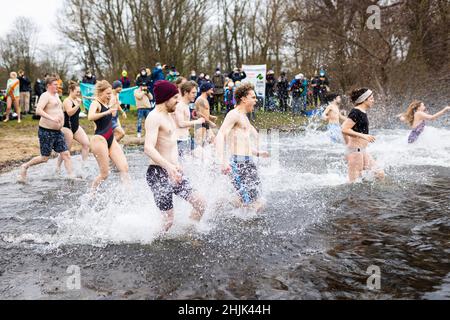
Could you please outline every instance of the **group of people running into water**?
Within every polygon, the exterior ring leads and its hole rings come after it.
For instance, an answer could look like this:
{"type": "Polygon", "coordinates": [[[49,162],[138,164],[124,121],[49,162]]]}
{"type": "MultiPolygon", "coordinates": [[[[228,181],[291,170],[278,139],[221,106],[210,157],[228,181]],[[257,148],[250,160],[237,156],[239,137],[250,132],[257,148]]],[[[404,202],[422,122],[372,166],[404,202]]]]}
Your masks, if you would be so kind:
{"type": "MultiPolygon", "coordinates": [[[[261,184],[254,158],[268,158],[269,152],[259,149],[258,138],[258,132],[246,116],[253,111],[258,99],[252,84],[243,84],[235,92],[236,107],[227,114],[216,135],[214,130],[217,118],[211,115],[208,100],[214,89],[208,82],[200,87],[201,96],[195,102],[195,113],[192,117],[189,106],[197,98],[198,86],[194,81],[187,81],[179,87],[163,79],[154,85],[155,109],[146,117],[144,153],[149,157],[150,164],[147,171],[146,180],[153,194],[156,205],[163,215],[165,232],[170,229],[174,222],[173,195],[177,195],[190,203],[193,207],[191,218],[199,222],[206,210],[206,202],[203,196],[193,188],[189,180],[183,172],[182,164],[188,156],[195,156],[208,145],[215,146],[215,164],[222,173],[229,176],[236,191],[234,204],[259,212],[265,207],[261,197],[261,184]],[[191,143],[190,129],[195,131],[195,143],[191,143]]],[[[79,86],[74,83],[69,86],[70,93],[63,103],[59,100],[57,78],[47,78],[47,91],[40,97],[36,111],[41,118],[38,133],[41,155],[22,165],[18,181],[25,184],[27,177],[27,170],[31,167],[48,161],[52,151],[59,153],[58,168],[64,163],[68,176],[75,179],[69,150],[74,139],[81,144],[84,167],[90,150],[94,154],[100,171],[91,185],[94,192],[109,177],[110,159],[119,172],[122,183],[126,185],[130,183],[127,160],[114,131],[114,119],[117,119],[120,106],[119,95],[120,89],[104,80],[97,83],[95,89],[95,98],[89,109],[88,119],[96,124],[95,134],[90,141],[79,123],[79,116],[81,103],[79,86]]],[[[328,106],[324,112],[333,142],[345,143],[347,149],[346,156],[348,162],[349,180],[353,182],[360,178],[365,170],[373,170],[378,178],[383,179],[384,174],[367,150],[369,143],[375,142],[375,137],[369,134],[367,111],[374,106],[374,94],[370,89],[362,88],[352,92],[351,99],[355,106],[346,118],[341,114],[340,107],[342,100],[339,95],[331,94],[327,96],[328,106]]],[[[423,130],[425,121],[435,119],[450,110],[450,106],[435,115],[429,115],[422,102],[413,102],[405,113],[400,116],[402,120],[408,122],[413,128],[409,141],[414,142],[423,130]]]]}
{"type": "MultiPolygon", "coordinates": [[[[336,94],[329,94],[326,98],[328,105],[323,114],[323,119],[328,121],[328,131],[332,142],[345,144],[346,148],[346,157],[348,164],[348,174],[350,182],[354,182],[361,178],[364,171],[372,171],[377,179],[384,179],[384,171],[378,167],[376,162],[372,156],[367,152],[368,145],[375,142],[376,138],[369,134],[369,123],[367,111],[373,107],[375,102],[372,90],[365,88],[354,90],[351,94],[351,101],[355,106],[346,117],[340,112],[340,106],[342,102],[342,98],[336,94]]],[[[398,115],[401,120],[409,125],[412,129],[408,139],[409,144],[415,143],[425,128],[425,122],[435,120],[450,110],[450,105],[444,108],[436,114],[431,115],[426,112],[426,108],[423,102],[419,101],[413,101],[409,106],[406,112],[398,115]]]]}

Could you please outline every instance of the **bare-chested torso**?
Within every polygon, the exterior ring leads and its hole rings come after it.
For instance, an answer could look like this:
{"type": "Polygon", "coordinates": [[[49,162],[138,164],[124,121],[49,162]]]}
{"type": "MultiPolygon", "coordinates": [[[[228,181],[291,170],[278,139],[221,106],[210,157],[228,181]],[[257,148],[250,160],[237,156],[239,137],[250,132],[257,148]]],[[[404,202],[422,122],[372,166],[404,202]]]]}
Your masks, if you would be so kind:
{"type": "MultiPolygon", "coordinates": [[[[155,110],[155,111],[150,114],[149,118],[152,119],[160,124],[159,129],[157,141],[155,147],[155,149],[159,152],[161,156],[169,162],[174,165],[179,165],[178,160],[177,138],[176,131],[176,125],[172,115],[159,112],[155,110]]],[[[150,159],[151,164],[154,165],[156,164],[150,159]]]]}
{"type": "Polygon", "coordinates": [[[210,106],[208,100],[200,96],[196,101],[195,104],[195,109],[199,118],[200,117],[202,116],[205,117],[206,120],[209,120],[210,116],[210,106]]]}
{"type": "Polygon", "coordinates": [[[52,130],[59,130],[63,127],[64,121],[64,115],[63,110],[62,103],[58,95],[58,94],[53,95],[48,92],[46,92],[39,97],[38,107],[42,107],[42,110],[52,117],[56,119],[61,119],[58,123],[45,118],[41,117],[39,124],[40,127],[52,130]]]}
{"type": "Polygon", "coordinates": [[[237,118],[234,126],[231,130],[227,138],[227,144],[229,147],[229,151],[231,155],[246,156],[252,156],[251,141],[251,134],[254,129],[250,122],[248,118],[245,113],[240,113],[238,109],[235,109],[229,112],[234,114],[231,115],[237,118]]]}
{"type": "MultiPolygon", "coordinates": [[[[183,118],[182,120],[188,122],[186,121],[190,121],[190,110],[188,105],[181,101],[177,106],[177,111],[175,112],[179,112],[182,113],[183,118]]],[[[190,136],[189,129],[190,128],[186,127],[182,128],[177,126],[176,129],[176,134],[177,140],[182,141],[188,140],[190,136]]],[[[175,113],[173,113],[173,117],[175,117],[175,113]]]]}
{"type": "Polygon", "coordinates": [[[329,110],[327,114],[328,118],[328,123],[331,124],[340,124],[340,112],[338,106],[334,105],[330,105],[329,110]]]}

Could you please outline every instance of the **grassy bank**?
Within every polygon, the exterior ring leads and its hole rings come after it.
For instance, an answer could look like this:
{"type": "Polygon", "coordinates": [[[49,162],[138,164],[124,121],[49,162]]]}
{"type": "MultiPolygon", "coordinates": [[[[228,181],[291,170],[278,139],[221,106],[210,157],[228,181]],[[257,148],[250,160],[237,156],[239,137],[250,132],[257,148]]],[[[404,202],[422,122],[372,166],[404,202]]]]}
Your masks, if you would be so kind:
{"type": "MultiPolygon", "coordinates": [[[[35,156],[39,155],[39,143],[37,135],[39,120],[33,120],[29,115],[24,117],[22,123],[18,125],[17,121],[11,121],[7,123],[0,122],[0,147],[2,152],[0,152],[0,171],[3,172],[8,170],[12,166],[16,166],[30,159],[35,156]]],[[[257,129],[274,129],[289,130],[297,128],[305,123],[306,118],[302,117],[293,117],[291,114],[274,112],[269,113],[259,112],[255,123],[254,124],[257,129]]],[[[120,142],[127,146],[134,145],[140,145],[144,143],[144,138],[138,139],[136,136],[136,131],[137,115],[136,111],[130,111],[127,119],[120,118],[122,125],[126,132],[127,136],[120,142]]],[[[85,130],[89,136],[94,135],[94,124],[85,118],[80,119],[80,124],[85,130]]],[[[75,142],[72,149],[73,152],[79,152],[80,148],[79,144],[75,142]]],[[[218,123],[219,125],[223,122],[224,116],[220,115],[218,123]]]]}

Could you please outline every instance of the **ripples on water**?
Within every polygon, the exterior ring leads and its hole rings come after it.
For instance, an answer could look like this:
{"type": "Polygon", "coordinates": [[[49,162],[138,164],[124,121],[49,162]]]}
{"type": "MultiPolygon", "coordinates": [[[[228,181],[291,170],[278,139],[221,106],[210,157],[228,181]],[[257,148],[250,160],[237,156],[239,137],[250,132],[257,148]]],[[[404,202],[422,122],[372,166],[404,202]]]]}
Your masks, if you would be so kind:
{"type": "Polygon", "coordinates": [[[0,176],[2,203],[0,212],[0,298],[130,298],[169,299],[190,298],[225,299],[274,299],[407,298],[450,299],[449,231],[450,193],[450,130],[428,127],[416,145],[407,145],[407,130],[375,130],[377,141],[369,150],[387,171],[388,179],[383,183],[367,181],[348,186],[342,147],[330,144],[326,133],[310,130],[300,134],[282,136],[279,140],[272,138],[271,150],[281,149],[275,160],[260,160],[259,165],[267,208],[261,216],[227,206],[217,210],[217,203],[227,201],[233,189],[227,178],[217,173],[200,161],[192,161],[184,168],[193,185],[207,198],[208,210],[201,224],[195,225],[188,220],[189,206],[181,200],[175,200],[176,222],[172,231],[162,238],[159,233],[162,221],[145,180],[147,160],[141,150],[131,149],[126,151],[133,183],[130,190],[117,186],[118,176],[114,172],[94,202],[87,197],[88,186],[97,172],[95,160],[90,158],[90,168],[85,181],[69,181],[54,175],[54,161],[30,170],[30,183],[24,186],[13,183],[18,171],[0,176]],[[66,289],[67,268],[70,264],[80,266],[82,275],[82,288],[79,292],[66,289]],[[372,291],[367,288],[367,268],[374,264],[381,268],[381,291],[372,291]]]}

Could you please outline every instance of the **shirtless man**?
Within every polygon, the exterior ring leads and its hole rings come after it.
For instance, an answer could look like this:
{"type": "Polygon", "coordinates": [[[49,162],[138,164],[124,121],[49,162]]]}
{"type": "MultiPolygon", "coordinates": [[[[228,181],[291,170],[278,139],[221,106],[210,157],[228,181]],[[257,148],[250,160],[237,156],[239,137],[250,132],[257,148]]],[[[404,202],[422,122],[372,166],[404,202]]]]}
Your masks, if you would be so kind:
{"type": "Polygon", "coordinates": [[[205,123],[205,119],[203,118],[197,119],[199,120],[190,121],[190,111],[189,104],[193,102],[197,95],[197,85],[194,81],[189,81],[182,84],[179,88],[182,97],[180,102],[177,104],[175,113],[173,114],[175,119],[176,127],[176,132],[179,156],[181,160],[182,159],[191,152],[191,139],[189,129],[195,125],[201,125],[205,123]]]}
{"type": "Polygon", "coordinates": [[[207,121],[198,128],[196,128],[195,135],[196,145],[204,147],[206,140],[210,143],[214,140],[215,136],[211,129],[217,127],[214,121],[216,121],[217,117],[210,115],[210,106],[208,101],[208,97],[212,98],[214,94],[214,86],[211,82],[206,82],[201,85],[200,89],[201,95],[197,99],[195,103],[195,108],[196,114],[198,118],[202,117],[207,121]]]}
{"type": "Polygon", "coordinates": [[[18,181],[22,183],[26,183],[28,168],[48,161],[51,154],[52,150],[60,154],[61,158],[64,162],[66,170],[70,178],[74,178],[70,156],[65,140],[63,132],[61,130],[64,124],[64,117],[62,103],[58,95],[58,84],[57,79],[53,77],[49,77],[46,81],[47,90],[40,98],[36,110],[36,114],[40,116],[39,129],[38,133],[40,145],[41,156],[36,157],[27,163],[21,166],[20,176],[18,177],[18,181]]]}
{"type": "Polygon", "coordinates": [[[183,175],[178,159],[176,128],[175,122],[171,114],[176,111],[176,106],[179,101],[179,95],[177,87],[173,84],[165,80],[156,82],[154,88],[154,92],[156,103],[156,108],[147,118],[145,124],[146,130],[144,152],[150,159],[150,164],[147,174],[147,181],[153,193],[156,205],[160,210],[164,218],[164,231],[166,232],[172,227],[174,218],[173,201],[173,194],[178,195],[187,201],[194,207],[191,216],[193,220],[199,221],[203,215],[205,210],[206,204],[205,200],[191,187],[190,183],[183,175]]]}
{"type": "Polygon", "coordinates": [[[331,93],[326,96],[325,100],[328,105],[323,114],[323,119],[328,122],[328,132],[330,136],[331,141],[335,143],[344,143],[344,137],[346,143],[348,138],[348,137],[342,135],[342,129],[340,124],[340,120],[344,122],[347,118],[341,114],[340,110],[340,106],[342,102],[341,95],[331,93]]]}
{"type": "Polygon", "coordinates": [[[252,156],[261,157],[269,157],[268,152],[264,151],[255,150],[251,148],[251,137],[253,136],[257,142],[258,136],[257,130],[251,124],[247,116],[247,114],[252,112],[257,101],[256,93],[252,84],[247,83],[240,86],[235,92],[236,108],[228,113],[216,137],[216,152],[218,161],[221,166],[222,173],[227,174],[231,174],[234,186],[240,197],[240,204],[259,212],[263,209],[263,205],[260,199],[260,181],[255,163],[252,156]],[[225,150],[226,143],[231,154],[231,159],[227,160],[225,150]]]}

